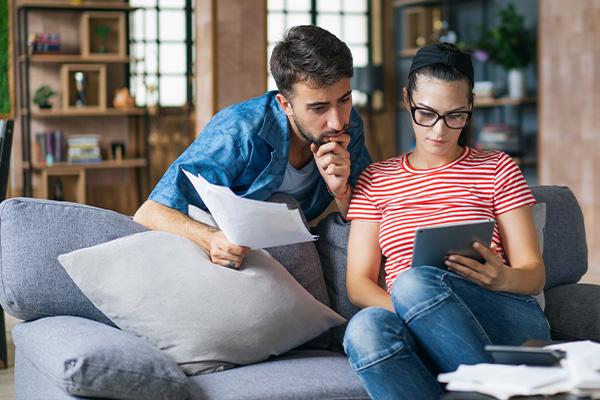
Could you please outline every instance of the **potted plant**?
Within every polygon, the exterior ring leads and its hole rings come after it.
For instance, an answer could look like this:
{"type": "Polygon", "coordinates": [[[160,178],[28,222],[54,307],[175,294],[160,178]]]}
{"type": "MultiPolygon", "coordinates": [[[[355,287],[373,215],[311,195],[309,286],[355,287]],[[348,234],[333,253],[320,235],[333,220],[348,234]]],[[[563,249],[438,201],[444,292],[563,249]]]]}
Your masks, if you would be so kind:
{"type": "Polygon", "coordinates": [[[525,87],[523,69],[534,60],[536,52],[534,39],[530,31],[525,28],[524,23],[524,17],[517,13],[512,3],[500,10],[500,24],[495,28],[488,30],[484,30],[477,46],[489,55],[489,60],[501,66],[508,71],[509,87],[509,97],[515,97],[519,98],[524,97],[525,87]]]}
{"type": "Polygon", "coordinates": [[[34,104],[38,105],[39,108],[44,109],[48,109],[52,108],[52,104],[49,101],[50,98],[56,95],[56,93],[50,86],[46,85],[41,85],[35,92],[32,100],[34,104]]]}

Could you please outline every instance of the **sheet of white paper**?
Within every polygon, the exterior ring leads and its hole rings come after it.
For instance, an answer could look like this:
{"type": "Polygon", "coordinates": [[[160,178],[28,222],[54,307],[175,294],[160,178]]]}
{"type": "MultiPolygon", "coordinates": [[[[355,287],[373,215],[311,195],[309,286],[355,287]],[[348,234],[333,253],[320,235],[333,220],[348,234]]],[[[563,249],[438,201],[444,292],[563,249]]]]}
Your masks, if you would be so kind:
{"type": "Polygon", "coordinates": [[[314,240],[318,237],[312,235],[305,226],[301,216],[299,210],[289,210],[285,204],[279,203],[271,203],[242,198],[234,194],[229,188],[212,184],[200,176],[195,176],[187,171],[183,170],[206,205],[214,219],[229,241],[236,244],[256,249],[279,246],[314,240]]]}
{"type": "Polygon", "coordinates": [[[570,387],[567,371],[561,368],[518,366],[495,364],[479,364],[475,365],[461,365],[455,372],[438,375],[438,381],[448,383],[445,389],[456,391],[475,391],[493,396],[499,399],[507,399],[516,395],[551,394],[568,391],[570,387]]]}
{"type": "Polygon", "coordinates": [[[567,356],[562,362],[563,367],[568,370],[574,387],[578,389],[589,390],[600,390],[600,344],[589,341],[577,341],[564,343],[548,346],[545,348],[557,349],[562,350],[567,352],[567,356]]]}

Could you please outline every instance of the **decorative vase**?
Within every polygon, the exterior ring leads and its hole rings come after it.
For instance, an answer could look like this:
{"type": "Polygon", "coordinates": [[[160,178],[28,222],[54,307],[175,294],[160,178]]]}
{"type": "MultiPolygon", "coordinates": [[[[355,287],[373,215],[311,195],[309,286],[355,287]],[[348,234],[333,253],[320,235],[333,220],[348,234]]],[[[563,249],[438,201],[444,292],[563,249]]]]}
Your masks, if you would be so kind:
{"type": "Polygon", "coordinates": [[[510,98],[521,98],[525,97],[525,74],[524,69],[515,69],[517,68],[508,70],[508,89],[510,98]]]}

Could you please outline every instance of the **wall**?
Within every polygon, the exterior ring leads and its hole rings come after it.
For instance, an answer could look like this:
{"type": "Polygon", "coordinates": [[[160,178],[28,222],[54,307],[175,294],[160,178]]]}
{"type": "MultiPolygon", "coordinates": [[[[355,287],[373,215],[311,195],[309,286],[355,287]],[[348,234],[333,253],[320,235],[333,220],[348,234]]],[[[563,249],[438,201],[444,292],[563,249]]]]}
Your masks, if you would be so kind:
{"type": "Polygon", "coordinates": [[[589,252],[590,273],[600,282],[600,174],[595,173],[600,169],[600,125],[597,118],[600,105],[600,15],[600,0],[566,2],[562,0],[541,0],[539,15],[539,122],[540,128],[538,137],[539,167],[539,182],[543,184],[564,185],[571,188],[583,208],[589,252]]]}
{"type": "Polygon", "coordinates": [[[266,0],[196,0],[196,50],[197,54],[196,79],[196,131],[200,132],[204,126],[217,111],[227,106],[263,94],[267,87],[266,12],[266,0]]]}

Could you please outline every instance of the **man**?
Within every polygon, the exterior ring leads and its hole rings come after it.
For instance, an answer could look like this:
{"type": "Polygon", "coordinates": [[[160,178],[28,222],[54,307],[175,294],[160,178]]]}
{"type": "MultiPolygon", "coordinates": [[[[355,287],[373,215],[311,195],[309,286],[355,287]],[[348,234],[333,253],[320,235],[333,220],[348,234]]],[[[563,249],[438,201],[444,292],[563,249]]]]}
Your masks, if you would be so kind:
{"type": "Polygon", "coordinates": [[[315,218],[327,208],[333,198],[344,216],[347,212],[353,186],[362,170],[372,162],[365,147],[362,122],[352,107],[350,80],[353,73],[352,56],[347,46],[331,33],[317,26],[297,26],[290,29],[274,49],[270,61],[271,70],[279,90],[226,108],[213,117],[196,140],[169,168],[147,200],[135,214],[134,220],[152,229],[167,231],[189,238],[202,247],[210,256],[213,263],[238,269],[249,249],[229,242],[223,232],[190,219],[187,215],[189,203],[207,209],[181,169],[200,175],[212,183],[228,187],[239,196],[258,200],[266,200],[275,192],[288,193],[298,201],[308,220],[315,218]]]}

